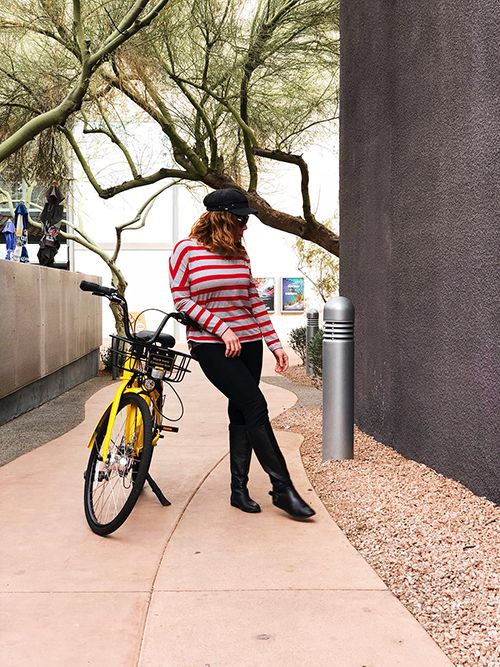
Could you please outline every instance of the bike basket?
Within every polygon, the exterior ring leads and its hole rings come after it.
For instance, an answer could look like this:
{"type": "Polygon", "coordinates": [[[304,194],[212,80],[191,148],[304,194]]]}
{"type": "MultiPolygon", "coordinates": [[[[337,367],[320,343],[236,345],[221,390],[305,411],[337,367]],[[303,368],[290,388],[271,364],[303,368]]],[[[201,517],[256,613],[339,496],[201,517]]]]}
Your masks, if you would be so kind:
{"type": "Polygon", "coordinates": [[[156,344],[140,343],[133,343],[127,339],[119,336],[112,336],[114,352],[113,364],[119,369],[137,373],[158,380],[172,382],[181,382],[188,371],[188,367],[191,360],[190,355],[168,348],[164,348],[156,344]]]}
{"type": "Polygon", "coordinates": [[[171,382],[180,382],[188,371],[188,367],[191,357],[183,353],[178,352],[170,348],[165,348],[152,346],[147,349],[147,358],[145,364],[147,375],[155,379],[171,382]]]}

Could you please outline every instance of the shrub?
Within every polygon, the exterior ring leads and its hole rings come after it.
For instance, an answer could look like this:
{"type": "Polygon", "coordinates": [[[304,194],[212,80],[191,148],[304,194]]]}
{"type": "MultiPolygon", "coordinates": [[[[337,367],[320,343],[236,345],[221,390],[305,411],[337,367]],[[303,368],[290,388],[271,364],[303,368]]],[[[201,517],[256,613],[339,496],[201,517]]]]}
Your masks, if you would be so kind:
{"type": "Polygon", "coordinates": [[[105,348],[100,352],[100,356],[103,366],[103,370],[107,372],[112,372],[112,347],[110,346],[105,348]]]}
{"type": "Polygon", "coordinates": [[[317,333],[312,339],[309,343],[308,348],[309,359],[314,375],[318,377],[322,377],[322,353],[323,333],[323,329],[320,328],[317,333]]]}
{"type": "Polygon", "coordinates": [[[306,326],[294,328],[290,331],[288,341],[290,346],[298,355],[301,359],[303,364],[305,364],[306,358],[306,326]]]}
{"type": "Polygon", "coordinates": [[[100,355],[103,366],[103,370],[107,372],[120,374],[119,367],[123,366],[125,360],[125,356],[123,352],[123,342],[114,340],[114,345],[105,348],[101,350],[100,355]],[[113,361],[117,365],[113,369],[113,361]]]}

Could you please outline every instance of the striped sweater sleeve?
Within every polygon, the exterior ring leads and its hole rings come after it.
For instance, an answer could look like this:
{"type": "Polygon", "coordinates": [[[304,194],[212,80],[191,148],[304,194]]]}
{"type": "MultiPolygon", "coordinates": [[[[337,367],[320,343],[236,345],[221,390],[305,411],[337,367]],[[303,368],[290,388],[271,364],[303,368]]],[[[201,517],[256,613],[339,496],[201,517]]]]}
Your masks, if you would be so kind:
{"type": "Polygon", "coordinates": [[[282,348],[282,345],[271,322],[267,309],[259,295],[251,274],[251,268],[250,273],[251,281],[249,291],[250,302],[253,315],[258,324],[265,342],[271,351],[282,348]]]}
{"type": "Polygon", "coordinates": [[[190,294],[189,253],[192,243],[188,240],[182,240],[174,248],[169,261],[169,272],[170,286],[175,307],[180,312],[184,312],[197,322],[201,328],[217,336],[221,336],[229,327],[225,322],[207,309],[193,301],[190,294]]]}

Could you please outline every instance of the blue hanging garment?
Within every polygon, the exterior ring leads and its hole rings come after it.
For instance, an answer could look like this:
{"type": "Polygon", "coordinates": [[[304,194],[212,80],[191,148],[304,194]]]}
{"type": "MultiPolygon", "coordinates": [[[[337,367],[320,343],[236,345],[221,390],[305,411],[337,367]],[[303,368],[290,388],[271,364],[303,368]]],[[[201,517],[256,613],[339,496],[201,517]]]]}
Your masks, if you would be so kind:
{"type": "Polygon", "coordinates": [[[2,229],[5,239],[6,247],[6,251],[5,260],[12,260],[14,250],[16,246],[15,231],[15,227],[13,222],[10,217],[5,224],[3,230],[2,229]]]}
{"type": "Polygon", "coordinates": [[[29,258],[26,246],[28,238],[28,234],[27,230],[28,226],[28,211],[26,205],[21,201],[16,207],[14,214],[16,241],[16,247],[14,251],[13,258],[14,261],[20,261],[24,263],[29,263],[29,258]]]}

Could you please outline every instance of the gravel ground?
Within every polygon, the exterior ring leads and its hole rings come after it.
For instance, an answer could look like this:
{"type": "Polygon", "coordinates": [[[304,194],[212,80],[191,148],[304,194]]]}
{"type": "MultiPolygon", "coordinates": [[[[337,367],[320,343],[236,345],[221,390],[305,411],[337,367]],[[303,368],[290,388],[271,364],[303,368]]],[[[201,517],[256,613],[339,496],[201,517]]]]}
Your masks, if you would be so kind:
{"type": "MultiPolygon", "coordinates": [[[[301,452],[305,469],[321,501],[351,542],[376,571],[388,587],[418,620],[456,666],[498,667],[500,663],[500,508],[484,498],[475,495],[458,482],[444,477],[425,465],[410,460],[355,428],[355,456],[353,460],[321,462],[321,402],[315,407],[294,407],[273,420],[274,427],[298,432],[304,436],[301,452]]],[[[300,366],[288,372],[288,388],[297,395],[311,383],[300,366]]]]}
{"type": "MultiPolygon", "coordinates": [[[[419,621],[456,666],[498,667],[500,663],[500,509],[488,500],[477,496],[456,481],[445,478],[426,466],[407,459],[355,428],[355,458],[351,461],[321,462],[321,393],[301,367],[292,367],[285,377],[267,377],[262,380],[294,391],[298,398],[296,405],[273,421],[274,427],[301,433],[304,437],[301,452],[306,472],[323,504],[351,542],[376,571],[390,589],[419,621]]],[[[0,466],[66,432],[82,421],[85,399],[110,382],[109,376],[101,376],[88,381],[43,405],[0,427],[0,466]]]]}
{"type": "MultiPolygon", "coordinates": [[[[297,401],[293,408],[301,408],[318,407],[322,405],[322,392],[313,386],[304,384],[305,385],[292,384],[287,373],[287,377],[281,376],[262,377],[262,381],[290,390],[297,396],[297,401]]],[[[308,380],[307,376],[303,375],[308,380]]]]}
{"type": "Polygon", "coordinates": [[[100,375],[77,386],[61,395],[30,411],[0,426],[0,466],[62,435],[77,426],[84,418],[85,401],[99,390],[111,382],[111,375],[100,375]]]}

